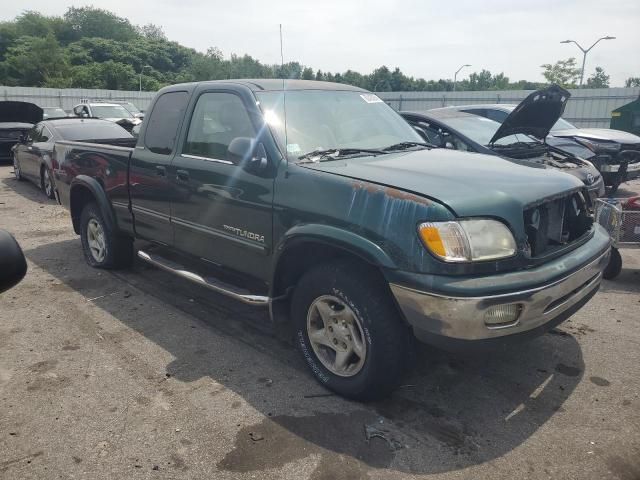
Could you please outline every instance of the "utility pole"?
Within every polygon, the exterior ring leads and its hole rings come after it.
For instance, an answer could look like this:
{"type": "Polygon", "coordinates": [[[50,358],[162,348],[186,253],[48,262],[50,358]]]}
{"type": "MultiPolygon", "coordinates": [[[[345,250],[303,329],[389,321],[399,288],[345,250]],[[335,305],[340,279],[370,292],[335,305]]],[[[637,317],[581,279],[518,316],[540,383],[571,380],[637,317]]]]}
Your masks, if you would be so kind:
{"type": "Polygon", "coordinates": [[[584,49],[580,44],[573,40],[566,40],[559,42],[564,44],[573,43],[583,52],[583,58],[581,71],[580,82],[579,86],[582,87],[583,83],[585,66],[587,53],[598,44],[601,40],[612,40],[616,38],[612,36],[607,36],[599,38],[596,42],[594,42],[588,49],[584,49]]]}
{"type": "Polygon", "coordinates": [[[468,64],[464,64],[466,65],[462,65],[454,74],[453,89],[454,93],[456,90],[456,86],[457,76],[460,71],[464,68],[466,67],[470,67],[472,66],[468,64]]]}

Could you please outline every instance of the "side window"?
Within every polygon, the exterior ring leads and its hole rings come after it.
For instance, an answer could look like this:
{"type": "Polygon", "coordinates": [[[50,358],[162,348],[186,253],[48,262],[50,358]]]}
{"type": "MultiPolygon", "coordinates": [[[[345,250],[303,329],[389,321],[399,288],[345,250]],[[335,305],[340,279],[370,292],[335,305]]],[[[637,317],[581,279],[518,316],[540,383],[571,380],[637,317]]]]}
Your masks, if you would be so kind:
{"type": "Polygon", "coordinates": [[[41,137],[42,127],[41,125],[37,125],[31,129],[28,134],[27,139],[27,143],[30,143],[39,142],[41,137]]]}
{"type": "Polygon", "coordinates": [[[211,93],[203,93],[199,98],[192,116],[183,153],[217,159],[225,159],[227,155],[227,150],[233,139],[240,137],[255,138],[255,132],[245,107],[240,98],[236,95],[229,93],[211,93]]]}
{"type": "Polygon", "coordinates": [[[83,105],[79,105],[75,107],[74,107],[73,111],[76,116],[81,116],[82,112],[83,105]]]}
{"type": "Polygon", "coordinates": [[[179,127],[184,115],[189,98],[189,93],[182,91],[164,93],[155,103],[152,110],[147,123],[144,141],[147,148],[154,153],[168,155],[172,153],[174,148],[179,127]]]}
{"type": "Polygon", "coordinates": [[[90,114],[89,107],[85,106],[83,106],[81,110],[81,114],[86,114],[87,116],[91,116],[90,114]]]}
{"type": "Polygon", "coordinates": [[[52,138],[52,134],[51,133],[47,128],[48,127],[43,126],[40,135],[39,142],[48,142],[52,138]]]}

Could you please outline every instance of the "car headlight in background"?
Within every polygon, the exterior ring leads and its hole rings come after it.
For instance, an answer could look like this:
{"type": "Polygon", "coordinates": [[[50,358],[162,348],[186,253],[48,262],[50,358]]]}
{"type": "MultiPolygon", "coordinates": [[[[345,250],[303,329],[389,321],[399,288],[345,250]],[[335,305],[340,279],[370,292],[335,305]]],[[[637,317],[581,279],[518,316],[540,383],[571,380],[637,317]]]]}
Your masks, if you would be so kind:
{"type": "Polygon", "coordinates": [[[575,138],[576,141],[590,149],[592,151],[597,153],[601,152],[615,153],[621,150],[621,144],[613,142],[603,142],[581,138],[575,138]]]}
{"type": "Polygon", "coordinates": [[[418,225],[418,233],[425,247],[437,257],[448,262],[467,262],[499,259],[513,256],[516,252],[516,242],[509,228],[501,222],[493,219],[470,219],[457,221],[437,222],[426,222],[418,225]]]}

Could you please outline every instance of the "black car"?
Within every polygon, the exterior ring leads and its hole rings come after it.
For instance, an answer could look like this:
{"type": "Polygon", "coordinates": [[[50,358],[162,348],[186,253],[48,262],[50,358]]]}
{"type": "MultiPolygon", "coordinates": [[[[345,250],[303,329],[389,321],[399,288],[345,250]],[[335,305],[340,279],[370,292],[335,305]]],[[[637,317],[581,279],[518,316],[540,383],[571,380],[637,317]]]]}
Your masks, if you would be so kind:
{"type": "MultiPolygon", "coordinates": [[[[609,189],[611,194],[615,192],[621,183],[640,177],[640,137],[630,133],[618,130],[602,128],[579,128],[560,117],[551,129],[546,141],[550,145],[564,151],[581,157],[593,163],[603,176],[604,182],[609,189]]],[[[501,124],[517,106],[506,104],[488,104],[486,105],[473,105],[450,107],[445,108],[474,114],[494,120],[501,124]]]]}
{"type": "Polygon", "coordinates": [[[101,143],[106,140],[119,142],[125,145],[129,145],[133,138],[127,131],[115,123],[99,119],[69,118],[62,118],[41,121],[30,129],[18,144],[13,147],[14,171],[17,180],[27,179],[40,186],[49,198],[55,198],[55,187],[52,174],[57,165],[53,165],[51,155],[56,141],[62,140],[101,143]]]}
{"type": "Polygon", "coordinates": [[[485,117],[451,108],[434,109],[424,112],[401,112],[402,116],[429,142],[440,147],[499,156],[514,162],[540,168],[553,168],[576,176],[588,187],[591,197],[595,198],[605,193],[603,178],[594,165],[578,156],[550,145],[545,140],[550,129],[562,113],[569,93],[559,87],[554,86],[541,91],[535,92],[525,99],[502,124],[485,117]]]}
{"type": "Polygon", "coordinates": [[[12,101],[0,101],[0,163],[11,161],[12,156],[11,152],[14,145],[18,143],[21,137],[32,128],[34,124],[42,120],[43,116],[43,112],[41,108],[34,104],[26,102],[12,101]]]}

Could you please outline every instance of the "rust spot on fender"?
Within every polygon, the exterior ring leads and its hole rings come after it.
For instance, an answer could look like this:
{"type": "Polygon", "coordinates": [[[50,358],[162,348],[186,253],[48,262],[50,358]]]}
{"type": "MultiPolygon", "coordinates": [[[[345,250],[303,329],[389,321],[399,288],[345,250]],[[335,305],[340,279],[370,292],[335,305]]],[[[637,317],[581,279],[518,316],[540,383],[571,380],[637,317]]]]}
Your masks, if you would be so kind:
{"type": "Polygon", "coordinates": [[[394,188],[361,181],[352,181],[352,187],[356,190],[364,190],[370,193],[381,193],[388,197],[401,200],[405,200],[424,205],[431,205],[432,203],[430,200],[421,196],[408,192],[394,188]]]}

